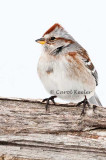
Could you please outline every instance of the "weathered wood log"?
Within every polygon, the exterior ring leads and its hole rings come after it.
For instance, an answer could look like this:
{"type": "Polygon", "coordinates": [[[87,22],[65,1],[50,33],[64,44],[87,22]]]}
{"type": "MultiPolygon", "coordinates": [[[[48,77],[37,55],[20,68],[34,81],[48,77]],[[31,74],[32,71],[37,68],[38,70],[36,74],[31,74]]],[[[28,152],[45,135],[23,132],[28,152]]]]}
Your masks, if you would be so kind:
{"type": "Polygon", "coordinates": [[[92,106],[86,109],[86,114],[83,116],[81,116],[82,106],[76,108],[75,104],[62,104],[50,105],[50,112],[45,112],[45,104],[41,102],[41,100],[20,99],[0,98],[0,160],[88,160],[86,159],[93,160],[106,160],[106,108],[98,106],[96,107],[93,113],[92,106]]]}

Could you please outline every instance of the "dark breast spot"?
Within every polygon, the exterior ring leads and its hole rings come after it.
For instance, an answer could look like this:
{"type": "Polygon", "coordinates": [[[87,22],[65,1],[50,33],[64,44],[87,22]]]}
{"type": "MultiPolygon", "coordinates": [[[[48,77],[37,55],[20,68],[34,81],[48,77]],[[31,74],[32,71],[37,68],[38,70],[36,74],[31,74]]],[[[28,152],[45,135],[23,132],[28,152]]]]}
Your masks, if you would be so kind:
{"type": "Polygon", "coordinates": [[[48,68],[46,71],[47,74],[49,74],[53,73],[53,68],[48,68]]]}

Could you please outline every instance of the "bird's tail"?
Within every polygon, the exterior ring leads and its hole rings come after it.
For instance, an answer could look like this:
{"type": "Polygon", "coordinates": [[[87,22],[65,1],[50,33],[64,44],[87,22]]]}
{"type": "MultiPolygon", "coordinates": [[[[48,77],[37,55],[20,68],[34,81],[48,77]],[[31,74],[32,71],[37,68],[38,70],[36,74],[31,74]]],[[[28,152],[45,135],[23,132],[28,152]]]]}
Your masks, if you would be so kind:
{"type": "Polygon", "coordinates": [[[89,99],[90,104],[93,104],[98,106],[102,106],[102,105],[96,93],[95,92],[94,96],[89,99]]]}

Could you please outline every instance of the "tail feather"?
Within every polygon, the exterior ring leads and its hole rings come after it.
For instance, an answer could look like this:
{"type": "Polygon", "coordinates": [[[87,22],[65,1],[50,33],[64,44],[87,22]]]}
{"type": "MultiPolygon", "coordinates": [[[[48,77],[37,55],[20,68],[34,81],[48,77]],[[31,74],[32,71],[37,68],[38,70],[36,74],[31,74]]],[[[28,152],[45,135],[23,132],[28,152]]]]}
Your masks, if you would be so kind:
{"type": "Polygon", "coordinates": [[[98,106],[102,106],[102,105],[96,93],[95,92],[94,96],[89,99],[90,104],[93,104],[98,106]]]}

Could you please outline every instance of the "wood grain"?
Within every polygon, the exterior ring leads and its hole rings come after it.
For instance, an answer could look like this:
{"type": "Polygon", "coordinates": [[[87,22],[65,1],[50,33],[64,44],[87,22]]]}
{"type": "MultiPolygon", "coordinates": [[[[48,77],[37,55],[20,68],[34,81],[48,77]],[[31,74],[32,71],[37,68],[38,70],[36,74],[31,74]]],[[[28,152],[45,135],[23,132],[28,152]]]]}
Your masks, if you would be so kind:
{"type": "Polygon", "coordinates": [[[25,99],[7,98],[0,98],[0,160],[81,160],[87,160],[85,159],[94,160],[106,160],[106,108],[98,106],[96,107],[93,113],[92,106],[86,109],[86,113],[85,116],[81,116],[82,106],[76,108],[75,104],[62,104],[50,105],[50,111],[48,112],[45,111],[45,104],[40,100],[25,99]]]}

